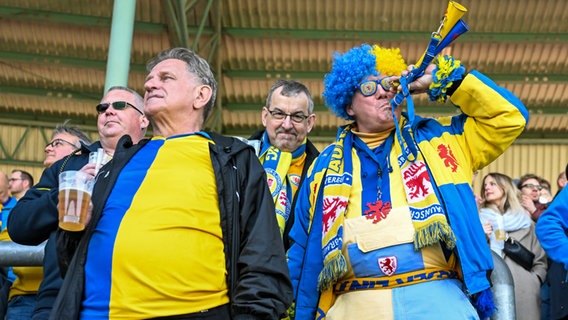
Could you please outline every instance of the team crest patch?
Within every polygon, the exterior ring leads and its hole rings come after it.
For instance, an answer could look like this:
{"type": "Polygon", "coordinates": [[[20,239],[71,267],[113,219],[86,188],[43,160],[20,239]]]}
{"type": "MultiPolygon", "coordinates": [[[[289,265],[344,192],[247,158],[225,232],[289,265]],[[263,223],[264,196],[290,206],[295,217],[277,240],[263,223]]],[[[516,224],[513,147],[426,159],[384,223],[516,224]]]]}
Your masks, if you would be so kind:
{"type": "Polygon", "coordinates": [[[292,185],[297,186],[299,186],[301,178],[301,176],[297,174],[291,174],[287,177],[289,177],[289,181],[290,181],[292,185]]]}
{"type": "Polygon", "coordinates": [[[374,225],[387,217],[392,208],[391,203],[389,202],[384,202],[381,200],[379,200],[375,202],[370,202],[366,203],[367,210],[364,211],[363,214],[369,221],[370,219],[374,225]]]}
{"type": "Polygon", "coordinates": [[[327,233],[340,214],[344,211],[347,206],[348,201],[345,197],[335,196],[326,196],[323,200],[323,234],[327,233]]]}
{"type": "Polygon", "coordinates": [[[425,164],[423,161],[416,161],[407,167],[402,169],[402,173],[404,182],[404,186],[409,197],[409,202],[414,203],[420,201],[424,199],[433,192],[431,180],[425,164]]]}
{"type": "Polygon", "coordinates": [[[445,166],[449,168],[451,168],[452,172],[456,172],[457,168],[458,168],[458,164],[457,160],[452,151],[449,145],[440,144],[437,148],[439,157],[443,160],[445,166]]]}
{"type": "Polygon", "coordinates": [[[265,170],[267,177],[267,181],[272,197],[274,198],[282,187],[282,180],[281,178],[275,170],[271,168],[265,168],[265,170]]]}
{"type": "Polygon", "coordinates": [[[390,276],[394,274],[396,272],[398,265],[398,261],[396,256],[386,256],[388,257],[384,257],[378,258],[378,264],[380,269],[386,276],[390,276]]]}

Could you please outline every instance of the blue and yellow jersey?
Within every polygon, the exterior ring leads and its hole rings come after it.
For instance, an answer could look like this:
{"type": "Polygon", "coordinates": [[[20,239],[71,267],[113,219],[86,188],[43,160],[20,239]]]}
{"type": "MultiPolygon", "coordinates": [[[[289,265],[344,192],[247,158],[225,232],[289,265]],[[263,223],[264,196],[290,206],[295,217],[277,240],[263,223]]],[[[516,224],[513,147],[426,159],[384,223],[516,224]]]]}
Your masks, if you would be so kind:
{"type": "Polygon", "coordinates": [[[136,154],[123,169],[107,201],[89,244],[85,269],[85,295],[81,314],[81,318],[139,319],[193,313],[228,303],[225,260],[216,184],[209,153],[209,144],[213,143],[207,136],[194,134],[167,138],[155,137],[136,154]]]}

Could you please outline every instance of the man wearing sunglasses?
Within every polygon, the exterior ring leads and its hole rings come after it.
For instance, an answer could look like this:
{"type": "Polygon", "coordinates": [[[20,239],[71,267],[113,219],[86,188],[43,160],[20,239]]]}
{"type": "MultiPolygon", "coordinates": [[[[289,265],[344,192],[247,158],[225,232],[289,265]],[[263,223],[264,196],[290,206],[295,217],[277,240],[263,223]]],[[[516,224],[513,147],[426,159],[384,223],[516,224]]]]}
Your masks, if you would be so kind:
{"type": "Polygon", "coordinates": [[[257,131],[249,138],[249,142],[258,142],[260,146],[258,156],[266,171],[268,184],[275,204],[277,219],[284,242],[285,249],[289,248],[288,233],[294,221],[293,209],[295,204],[295,195],[305,176],[310,165],[319,153],[307,137],[314,125],[317,116],[313,113],[314,105],[310,91],[304,84],[293,80],[278,80],[270,89],[265,104],[262,110],[262,123],[266,130],[257,131]]]}
{"type": "Polygon", "coordinates": [[[426,66],[423,74],[400,92],[414,94],[428,92],[431,101],[445,101],[448,97],[462,111],[459,115],[437,119],[421,117],[402,112],[400,104],[391,103],[397,93],[398,84],[411,68],[407,67],[398,48],[385,48],[363,44],[342,54],[334,53],[331,72],[325,75],[323,97],[330,110],[351,123],[339,128],[336,140],[317,157],[298,195],[294,225],[289,234],[292,244],[288,252],[289,270],[294,289],[295,319],[313,319],[326,316],[335,319],[470,319],[487,318],[494,308],[488,275],[493,266],[491,253],[479,220],[475,197],[471,188],[472,174],[498,157],[522,132],[528,120],[528,112],[521,102],[510,93],[476,71],[467,73],[459,61],[449,56],[437,57],[434,64],[426,66]]]}
{"type": "Polygon", "coordinates": [[[161,52],[149,62],[145,86],[145,112],[150,119],[155,136],[136,145],[120,143],[115,156],[99,173],[92,195],[92,212],[79,244],[75,246],[73,240],[77,235],[70,232],[61,232],[61,249],[74,254],[52,314],[52,319],[102,319],[107,318],[140,319],[158,318],[181,319],[281,319],[290,305],[291,289],[282,241],[280,237],[272,202],[263,170],[252,148],[239,140],[206,132],[202,128],[215,102],[217,84],[208,62],[187,48],[173,48],[161,52]]]}
{"type": "MultiPolygon", "coordinates": [[[[9,219],[10,228],[9,233],[13,241],[26,245],[37,245],[48,239],[45,249],[44,264],[44,278],[38,292],[35,310],[31,319],[48,319],[52,307],[62,282],[57,261],[56,242],[56,231],[58,227],[58,211],[57,207],[59,186],[58,177],[60,172],[70,170],[80,170],[94,175],[96,165],[88,163],[90,153],[102,148],[105,153],[105,162],[112,158],[120,138],[124,136],[130,136],[124,143],[130,144],[139,142],[144,136],[149,123],[143,112],[144,108],[143,98],[135,91],[126,87],[117,86],[110,88],[93,111],[97,113],[97,126],[100,141],[87,145],[84,141],[69,155],[57,161],[44,170],[39,182],[22,197],[11,213],[9,219]]],[[[72,144],[71,139],[63,141],[63,136],[52,140],[45,149],[59,147],[72,144]]]]}

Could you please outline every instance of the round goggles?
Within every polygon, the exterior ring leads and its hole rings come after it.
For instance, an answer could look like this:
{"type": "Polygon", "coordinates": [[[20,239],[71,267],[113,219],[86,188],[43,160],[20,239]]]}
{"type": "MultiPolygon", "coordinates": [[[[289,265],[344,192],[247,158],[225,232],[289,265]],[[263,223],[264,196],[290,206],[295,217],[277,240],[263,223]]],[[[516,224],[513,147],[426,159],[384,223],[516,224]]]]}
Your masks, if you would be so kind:
{"type": "Polygon", "coordinates": [[[358,84],[358,89],[363,96],[370,96],[376,93],[378,85],[380,85],[384,91],[390,91],[390,89],[399,85],[399,82],[393,81],[392,76],[388,76],[375,80],[365,80],[358,84]]]}

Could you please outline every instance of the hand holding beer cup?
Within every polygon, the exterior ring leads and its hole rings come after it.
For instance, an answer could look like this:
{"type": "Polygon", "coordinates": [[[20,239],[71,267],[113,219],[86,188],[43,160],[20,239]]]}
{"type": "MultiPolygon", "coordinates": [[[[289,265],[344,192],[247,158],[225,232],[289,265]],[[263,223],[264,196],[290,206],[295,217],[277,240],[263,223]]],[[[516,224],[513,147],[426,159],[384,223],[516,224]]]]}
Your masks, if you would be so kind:
{"type": "Polygon", "coordinates": [[[482,222],[482,225],[484,232],[488,238],[493,232],[493,226],[491,222],[489,221],[487,222],[482,222]]]}
{"type": "Polygon", "coordinates": [[[59,217],[59,228],[69,231],[81,231],[85,228],[87,212],[90,202],[92,189],[95,181],[92,175],[81,171],[64,171],[59,176],[59,201],[58,205],[59,217]]]}

